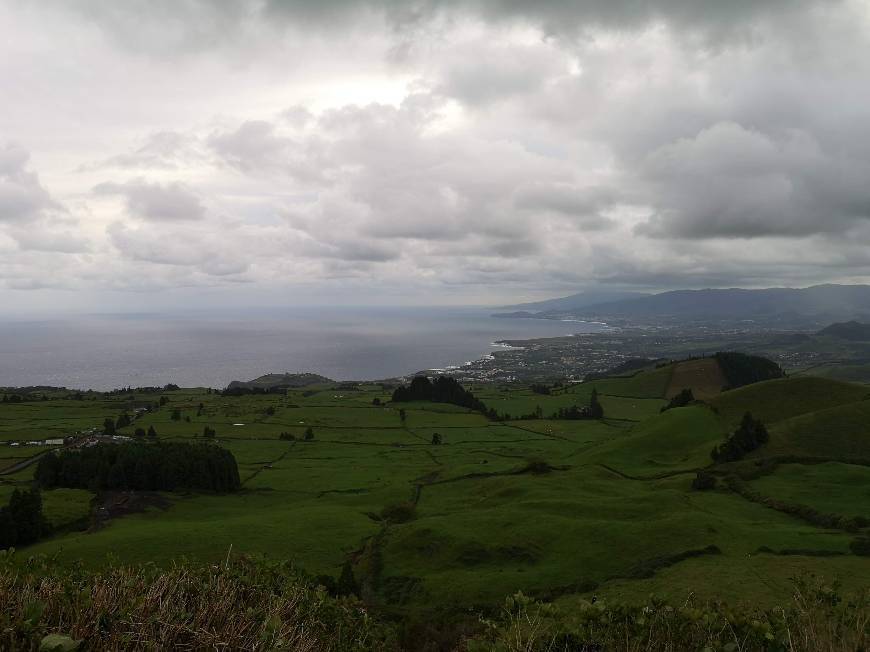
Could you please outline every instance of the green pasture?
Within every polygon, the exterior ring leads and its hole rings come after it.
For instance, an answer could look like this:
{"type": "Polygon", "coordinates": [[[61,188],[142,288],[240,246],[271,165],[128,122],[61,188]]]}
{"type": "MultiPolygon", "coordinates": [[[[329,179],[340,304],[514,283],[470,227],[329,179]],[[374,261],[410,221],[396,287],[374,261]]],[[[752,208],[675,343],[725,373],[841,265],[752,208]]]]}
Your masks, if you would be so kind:
{"type": "Polygon", "coordinates": [[[781,500],[810,506],[824,513],[839,514],[849,517],[860,516],[870,519],[870,467],[832,462],[812,465],[796,464],[779,465],[773,474],[760,477],[751,483],[753,488],[765,495],[774,496],[781,500]]]}
{"type": "MultiPolygon", "coordinates": [[[[59,532],[27,549],[97,568],[108,560],[165,564],[183,557],[219,562],[229,554],[253,553],[292,561],[311,573],[337,576],[348,559],[372,600],[395,609],[470,608],[494,605],[515,590],[567,602],[581,595],[644,599],[650,593],[772,602],[789,595],[788,574],[806,569],[853,584],[870,583],[867,561],[849,553],[854,533],[824,529],[747,500],[723,487],[703,492],[690,490],[695,470],[711,465],[710,450],[730,433],[746,410],[767,422],[772,441],[750,456],[800,455],[832,461],[815,464],[782,464],[748,484],[760,493],[827,512],[870,516],[870,467],[836,462],[870,455],[868,388],[821,378],[797,377],[744,387],[683,408],[660,412],[675,366],[671,365],[626,376],[572,385],[542,396],[523,386],[475,385],[475,395],[503,416],[533,413],[539,405],[546,418],[561,407],[586,405],[594,387],[606,412],[603,421],[540,419],[493,421],[457,406],[432,403],[389,404],[390,392],[377,384],[319,386],[270,395],[222,396],[198,388],[164,392],[169,403],[137,418],[122,434],[153,426],[161,439],[200,439],[205,426],[216,429],[216,442],[234,453],[244,485],[233,495],[164,494],[169,506],[115,518],[96,531],[71,531],[88,516],[93,493],[63,489],[43,492],[44,513],[59,532]],[[411,503],[410,520],[381,520],[384,508],[411,503]],[[711,546],[719,552],[685,559],[681,556],[711,546]],[[834,555],[775,554],[784,550],[834,555]],[[281,440],[281,433],[291,433],[296,441],[281,440]]],[[[82,401],[62,399],[0,407],[0,438],[16,438],[37,428],[59,435],[101,426],[103,419],[133,412],[140,400],[159,401],[160,394],[132,398],[122,395],[82,401]]],[[[5,502],[15,487],[27,487],[34,467],[0,478],[0,501],[5,502]]],[[[31,452],[0,447],[0,464],[31,452]]]]}

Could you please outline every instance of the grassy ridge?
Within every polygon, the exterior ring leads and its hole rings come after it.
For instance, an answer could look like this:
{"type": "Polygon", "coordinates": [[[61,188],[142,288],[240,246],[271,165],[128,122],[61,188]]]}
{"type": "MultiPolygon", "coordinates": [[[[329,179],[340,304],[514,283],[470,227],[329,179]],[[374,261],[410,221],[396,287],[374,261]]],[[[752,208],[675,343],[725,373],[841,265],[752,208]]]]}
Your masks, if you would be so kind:
{"type": "Polygon", "coordinates": [[[862,400],[870,395],[870,387],[809,376],[800,376],[776,380],[762,382],[726,392],[709,401],[729,423],[736,424],[745,412],[749,412],[766,423],[771,424],[790,418],[862,400]]]}
{"type": "Polygon", "coordinates": [[[827,457],[846,460],[855,459],[870,459],[870,400],[861,400],[856,402],[820,410],[790,418],[779,422],[771,430],[771,441],[768,447],[767,454],[785,453],[799,455],[827,457]]]}

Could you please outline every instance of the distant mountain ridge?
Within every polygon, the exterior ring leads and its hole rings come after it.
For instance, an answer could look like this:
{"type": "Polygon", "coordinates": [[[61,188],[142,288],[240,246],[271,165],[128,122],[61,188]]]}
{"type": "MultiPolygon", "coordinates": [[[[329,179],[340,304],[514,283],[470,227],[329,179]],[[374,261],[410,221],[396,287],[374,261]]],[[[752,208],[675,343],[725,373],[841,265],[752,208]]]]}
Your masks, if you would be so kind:
{"type": "MultiPolygon", "coordinates": [[[[870,318],[870,285],[838,285],[828,284],[805,288],[725,289],[680,290],[593,304],[559,311],[551,308],[533,315],[539,317],[555,316],[556,312],[584,318],[613,318],[636,319],[652,318],[752,320],[776,317],[813,318],[829,322],[843,319],[870,318]]],[[[571,300],[571,297],[541,303],[553,303],[571,300]]]]}
{"type": "Polygon", "coordinates": [[[534,302],[504,306],[499,309],[521,312],[566,311],[579,309],[601,304],[627,300],[650,296],[648,293],[612,291],[585,291],[564,297],[534,302]]]}

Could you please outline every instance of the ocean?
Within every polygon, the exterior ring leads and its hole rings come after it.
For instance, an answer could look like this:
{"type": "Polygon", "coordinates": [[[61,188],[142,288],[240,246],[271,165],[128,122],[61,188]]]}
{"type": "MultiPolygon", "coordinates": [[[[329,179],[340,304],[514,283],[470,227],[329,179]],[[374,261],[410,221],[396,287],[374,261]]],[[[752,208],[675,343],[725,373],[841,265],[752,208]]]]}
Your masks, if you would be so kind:
{"type": "Polygon", "coordinates": [[[424,369],[460,365],[493,351],[495,340],[562,336],[603,329],[599,324],[526,319],[503,319],[491,317],[491,308],[351,308],[342,307],[228,312],[206,312],[168,315],[94,315],[64,319],[0,321],[0,386],[52,385],[80,389],[106,390],[124,386],[166,385],[223,387],[233,380],[248,380],[267,373],[313,372],[338,380],[368,380],[400,376],[424,369]]]}

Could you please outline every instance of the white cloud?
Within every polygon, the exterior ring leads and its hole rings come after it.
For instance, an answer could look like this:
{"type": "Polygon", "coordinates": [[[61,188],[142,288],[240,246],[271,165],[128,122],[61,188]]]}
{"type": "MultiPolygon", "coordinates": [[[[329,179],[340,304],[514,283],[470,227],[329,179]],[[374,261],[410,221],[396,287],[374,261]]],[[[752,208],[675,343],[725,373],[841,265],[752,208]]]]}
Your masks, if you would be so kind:
{"type": "Polygon", "coordinates": [[[140,179],[121,183],[104,182],[96,186],[93,190],[100,195],[120,195],[125,198],[127,209],[132,216],[151,221],[162,222],[193,220],[201,219],[205,214],[205,208],[200,199],[194,192],[178,181],[166,184],[153,183],[140,179]]]}
{"type": "Polygon", "coordinates": [[[425,292],[445,302],[463,298],[508,303],[517,287],[557,292],[596,282],[655,287],[708,284],[756,285],[870,278],[866,257],[870,212],[870,59],[870,12],[862,2],[755,1],[549,2],[472,1],[287,3],[264,0],[226,4],[193,0],[119,3],[88,0],[0,6],[0,21],[13,27],[0,47],[0,73],[8,99],[0,116],[0,133],[12,134],[23,144],[0,146],[0,273],[6,286],[107,290],[221,286],[321,288],[322,296],[392,292],[405,297],[425,292]]]}

